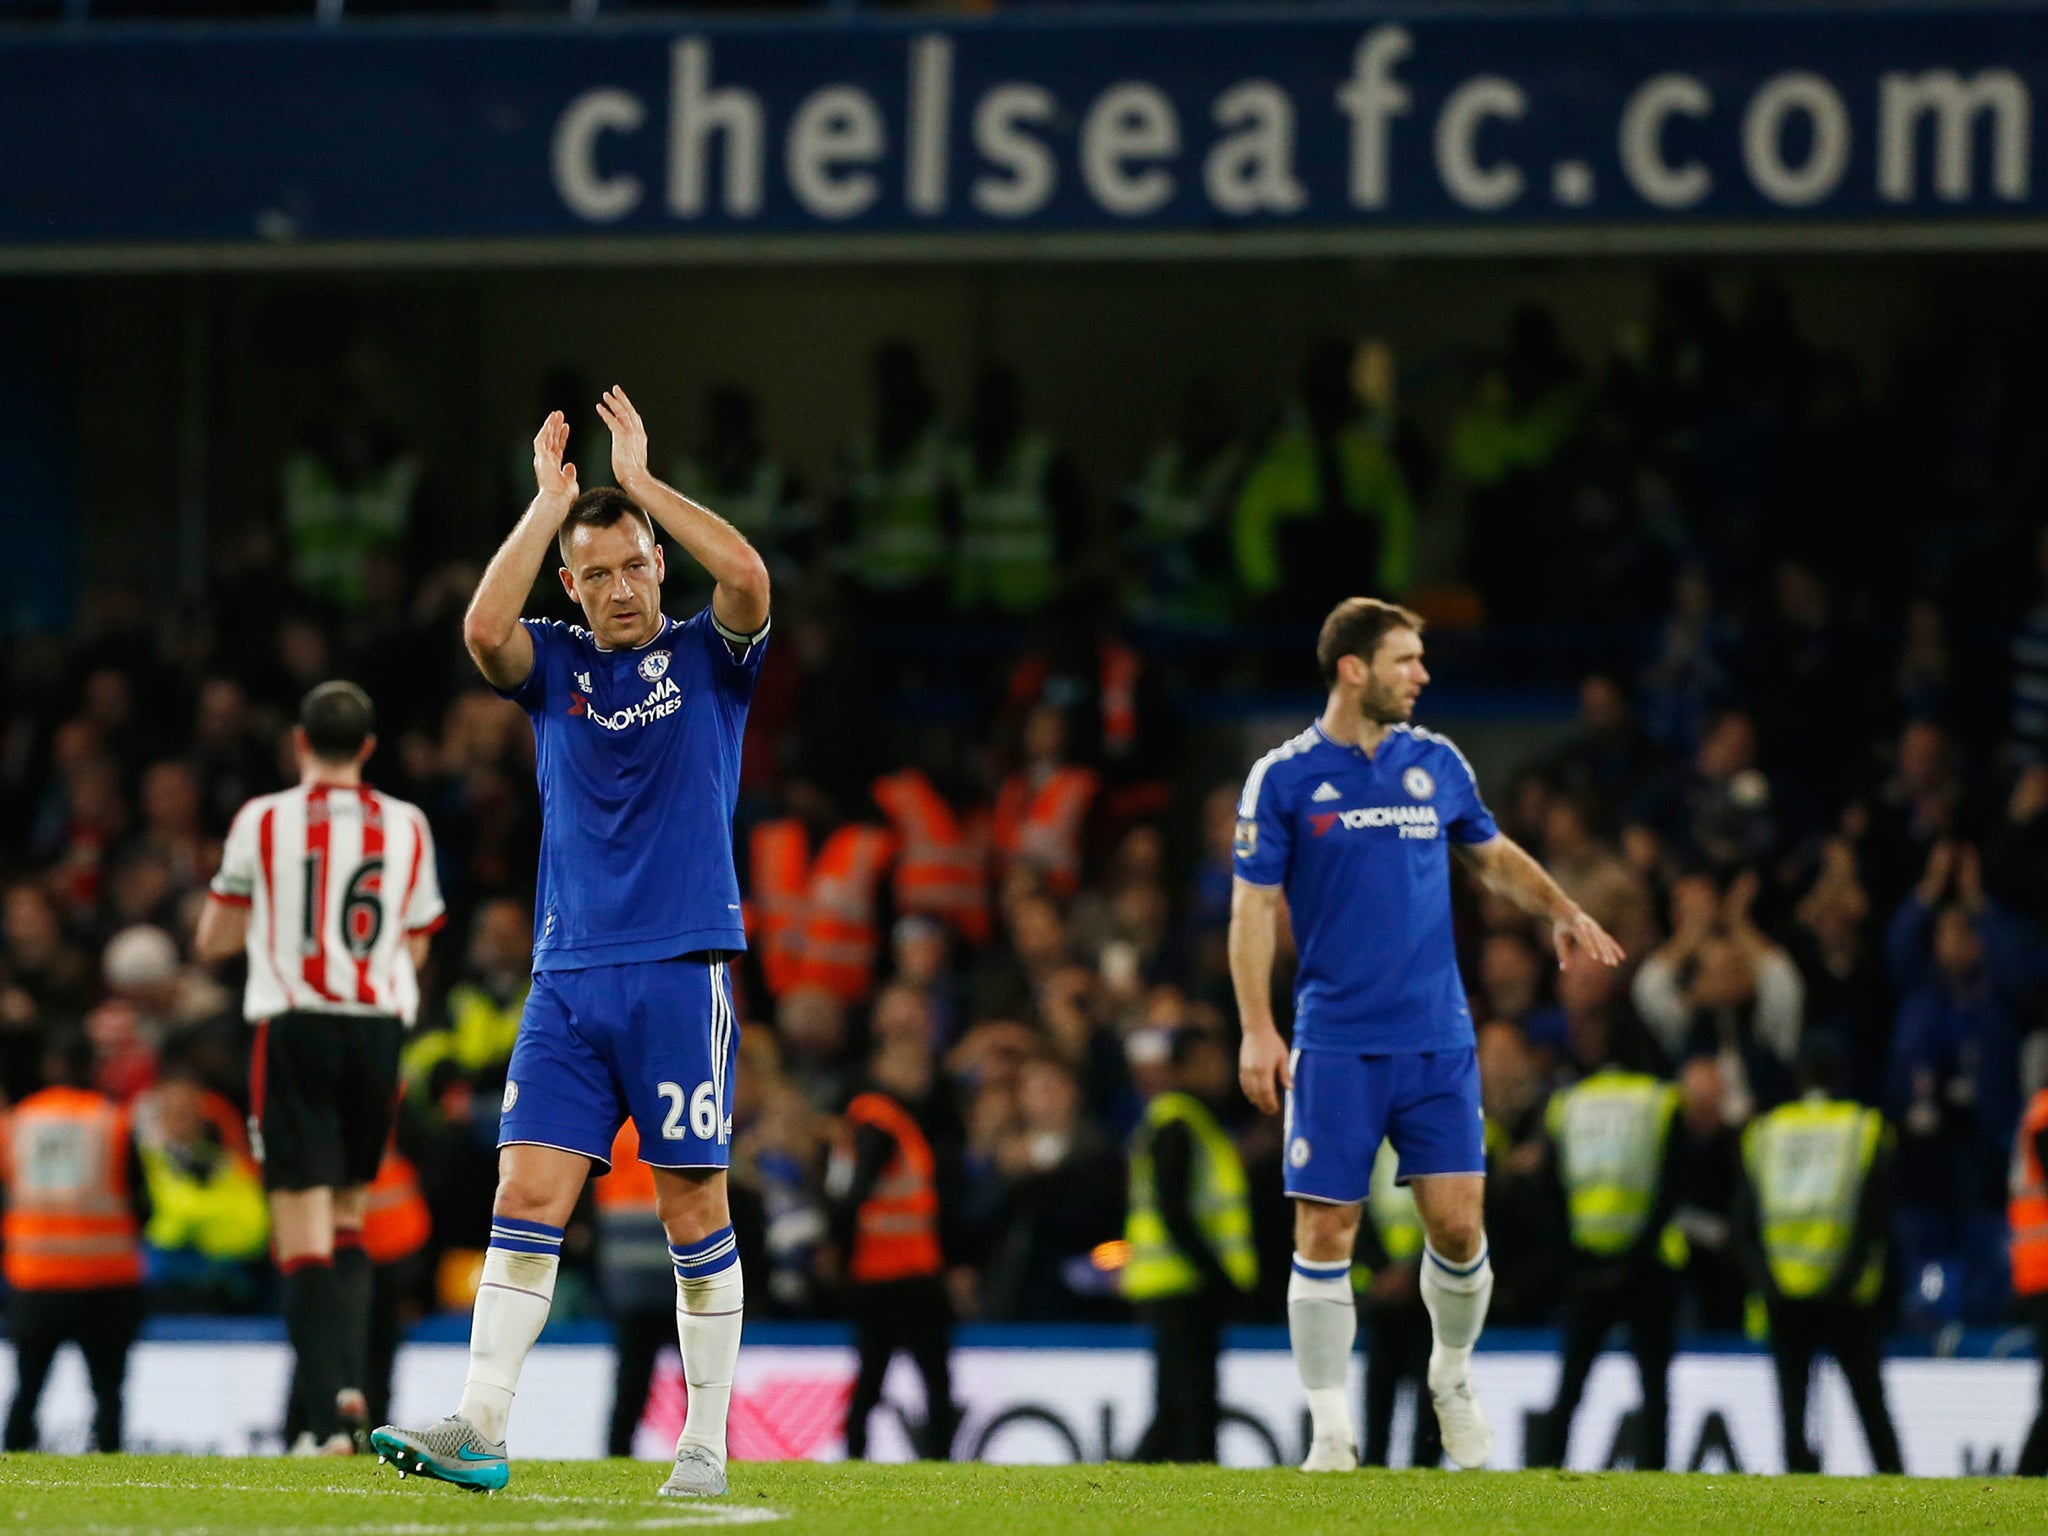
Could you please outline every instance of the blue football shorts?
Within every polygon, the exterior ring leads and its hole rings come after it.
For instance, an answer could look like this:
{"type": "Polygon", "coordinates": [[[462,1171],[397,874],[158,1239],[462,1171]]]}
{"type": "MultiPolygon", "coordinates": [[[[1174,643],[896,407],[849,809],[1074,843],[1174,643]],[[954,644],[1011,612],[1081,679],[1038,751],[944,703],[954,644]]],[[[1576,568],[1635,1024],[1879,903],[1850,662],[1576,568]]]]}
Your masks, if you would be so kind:
{"type": "Polygon", "coordinates": [[[1438,1174],[1484,1174],[1484,1123],[1475,1048],[1458,1049],[1391,1055],[1361,1055],[1343,1051],[1297,1050],[1291,1056],[1293,1083],[1285,1104],[1285,1191],[1290,1197],[1349,1204],[1368,1197],[1374,1163],[1382,1138],[1389,1140],[1398,1156],[1400,1180],[1438,1174]]]}
{"type": "Polygon", "coordinates": [[[629,1115],[639,1131],[641,1162],[668,1168],[726,1168],[730,1162],[732,1083],[738,1032],[726,962],[677,959],[535,973],[509,1065],[498,1145],[540,1144],[582,1154],[609,1169],[614,1137],[629,1115]]]}

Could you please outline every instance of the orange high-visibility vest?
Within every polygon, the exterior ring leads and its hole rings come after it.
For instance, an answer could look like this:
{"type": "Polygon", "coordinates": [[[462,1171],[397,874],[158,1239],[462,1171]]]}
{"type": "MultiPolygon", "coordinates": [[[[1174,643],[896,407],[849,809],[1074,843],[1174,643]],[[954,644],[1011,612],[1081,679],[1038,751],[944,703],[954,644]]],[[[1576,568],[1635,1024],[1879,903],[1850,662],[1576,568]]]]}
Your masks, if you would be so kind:
{"type": "Polygon", "coordinates": [[[803,984],[823,988],[847,1004],[859,1003],[872,991],[880,936],[876,916],[876,892],[897,846],[894,834],[880,827],[851,824],[835,831],[826,841],[812,867],[803,940],[803,984]]]}
{"type": "Polygon", "coordinates": [[[2010,1251],[2013,1289],[2018,1295],[2037,1295],[2048,1291],[2048,1179],[2035,1152],[2035,1139],[2048,1123],[2048,1089],[2042,1089],[2032,1098],[2018,1131],[2011,1170],[2009,1203],[2010,1251]]]}
{"type": "Polygon", "coordinates": [[[373,1265],[392,1264],[421,1250],[431,1237],[432,1222],[413,1165],[395,1149],[387,1146],[375,1180],[368,1188],[361,1244],[373,1265]]]}
{"type": "Polygon", "coordinates": [[[853,1248],[846,1271],[855,1283],[872,1283],[936,1275],[944,1265],[938,1239],[938,1198],[935,1159],[925,1134],[906,1110],[884,1094],[869,1092],[855,1097],[844,1115],[849,1128],[869,1124],[891,1136],[896,1148],[867,1199],[857,1210],[853,1248]]]}
{"type": "Polygon", "coordinates": [[[991,934],[986,885],[987,863],[986,827],[980,818],[958,816],[921,770],[911,768],[877,778],[871,787],[874,800],[889,819],[902,844],[893,884],[896,908],[903,914],[922,914],[946,922],[971,943],[986,943],[991,934]]]}
{"type": "Polygon", "coordinates": [[[1026,773],[1013,774],[1003,785],[995,807],[994,836],[996,850],[1008,864],[1020,864],[1039,871],[1054,896],[1071,896],[1080,884],[1082,831],[1085,818],[1098,788],[1098,776],[1090,769],[1063,766],[1034,791],[1026,773]]]}
{"type": "Polygon", "coordinates": [[[750,837],[750,895],[747,916],[758,961],[770,992],[779,997],[800,982],[802,924],[809,879],[808,839],[802,822],[792,817],[758,823],[750,837]]]}
{"type": "Polygon", "coordinates": [[[779,996],[797,986],[821,987],[849,1005],[863,1000],[872,988],[879,937],[875,908],[877,886],[895,850],[896,838],[886,829],[868,825],[845,825],[827,838],[814,863],[807,860],[807,836],[801,821],[786,818],[758,825],[752,835],[754,912],[760,938],[761,964],[771,992],[779,996]]]}
{"type": "Polygon", "coordinates": [[[139,1229],[130,1201],[129,1168],[130,1123],[126,1112],[98,1092],[58,1086],[24,1099],[9,1120],[5,1152],[8,1205],[0,1231],[7,1285],[22,1291],[72,1291],[140,1285],[144,1268],[139,1229]]]}

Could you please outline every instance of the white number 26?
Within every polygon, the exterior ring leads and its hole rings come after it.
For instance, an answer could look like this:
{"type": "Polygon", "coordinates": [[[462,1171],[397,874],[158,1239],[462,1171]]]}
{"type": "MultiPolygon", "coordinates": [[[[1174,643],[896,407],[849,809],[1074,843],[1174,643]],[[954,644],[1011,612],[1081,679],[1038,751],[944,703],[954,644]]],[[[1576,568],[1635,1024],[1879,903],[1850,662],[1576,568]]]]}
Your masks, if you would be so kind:
{"type": "Polygon", "coordinates": [[[713,1083],[707,1080],[700,1083],[687,1097],[689,1121],[687,1131],[682,1124],[686,1099],[685,1089],[674,1081],[657,1084],[657,1093],[670,1105],[661,1127],[664,1139],[679,1140],[691,1135],[703,1141],[716,1141],[719,1129],[719,1115],[713,1083]]]}

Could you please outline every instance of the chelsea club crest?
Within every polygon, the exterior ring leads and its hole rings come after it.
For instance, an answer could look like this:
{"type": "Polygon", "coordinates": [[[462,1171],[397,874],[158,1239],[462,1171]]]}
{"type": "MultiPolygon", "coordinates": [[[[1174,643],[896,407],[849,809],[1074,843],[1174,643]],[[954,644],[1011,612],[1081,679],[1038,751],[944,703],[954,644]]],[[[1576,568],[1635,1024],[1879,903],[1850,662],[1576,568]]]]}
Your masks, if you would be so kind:
{"type": "Polygon", "coordinates": [[[665,650],[652,652],[638,663],[637,673],[646,681],[653,682],[660,680],[668,670],[671,654],[665,650]]]}
{"type": "Polygon", "coordinates": [[[1433,795],[1435,786],[1432,776],[1420,766],[1412,766],[1403,773],[1403,784],[1407,792],[1416,800],[1429,800],[1433,795]]]}

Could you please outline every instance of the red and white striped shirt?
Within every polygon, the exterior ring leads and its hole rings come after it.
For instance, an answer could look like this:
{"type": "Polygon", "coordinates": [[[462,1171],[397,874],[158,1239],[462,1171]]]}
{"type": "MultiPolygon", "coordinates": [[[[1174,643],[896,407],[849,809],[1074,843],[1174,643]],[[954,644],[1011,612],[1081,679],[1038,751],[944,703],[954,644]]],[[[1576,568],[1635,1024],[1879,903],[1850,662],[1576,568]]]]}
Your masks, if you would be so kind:
{"type": "Polygon", "coordinates": [[[314,783],[248,801],[232,823],[211,892],[214,899],[252,907],[247,939],[248,976],[244,1006],[249,1019],[269,1018],[288,1011],[395,1015],[411,1025],[419,1007],[418,982],[405,939],[436,930],[445,919],[430,830],[420,808],[366,787],[314,783]]]}

